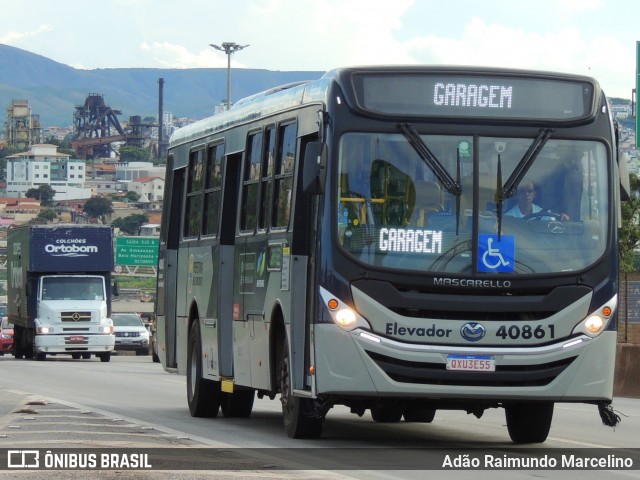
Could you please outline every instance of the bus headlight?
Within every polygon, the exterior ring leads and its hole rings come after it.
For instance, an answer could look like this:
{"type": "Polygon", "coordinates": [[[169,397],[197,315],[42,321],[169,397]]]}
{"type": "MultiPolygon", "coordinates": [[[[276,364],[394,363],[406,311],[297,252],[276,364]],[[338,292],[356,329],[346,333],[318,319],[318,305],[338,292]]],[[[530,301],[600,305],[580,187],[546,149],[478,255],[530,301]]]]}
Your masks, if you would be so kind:
{"type": "Polygon", "coordinates": [[[596,337],[606,328],[617,306],[617,294],[612,299],[591,314],[574,328],[573,333],[583,333],[591,337],[596,337]]]}
{"type": "Polygon", "coordinates": [[[355,324],[357,320],[356,315],[350,308],[342,308],[335,313],[335,319],[338,324],[344,328],[348,328],[355,324]]]}
{"type": "Polygon", "coordinates": [[[320,293],[325,306],[332,318],[335,324],[348,331],[360,328],[371,330],[369,323],[355,311],[345,303],[340,300],[323,288],[321,288],[320,293]]]}
{"type": "Polygon", "coordinates": [[[585,320],[584,324],[587,331],[592,334],[595,335],[599,334],[603,329],[605,325],[604,320],[600,317],[596,315],[592,315],[585,320]]]}

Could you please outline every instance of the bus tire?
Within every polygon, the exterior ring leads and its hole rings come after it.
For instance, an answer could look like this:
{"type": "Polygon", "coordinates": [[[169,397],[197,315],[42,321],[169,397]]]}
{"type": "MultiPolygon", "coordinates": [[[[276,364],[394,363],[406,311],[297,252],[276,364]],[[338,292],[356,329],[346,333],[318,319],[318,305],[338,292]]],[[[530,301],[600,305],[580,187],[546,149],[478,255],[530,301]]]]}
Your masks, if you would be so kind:
{"type": "Polygon", "coordinates": [[[415,406],[411,406],[403,408],[403,416],[405,421],[408,422],[431,423],[435,417],[436,411],[435,409],[415,406]]]}
{"type": "Polygon", "coordinates": [[[251,415],[253,404],[254,404],[255,394],[253,389],[247,390],[237,390],[232,393],[222,393],[221,398],[221,410],[225,418],[247,418],[251,415]]]}
{"type": "Polygon", "coordinates": [[[202,378],[202,348],[199,323],[196,318],[190,331],[187,349],[187,397],[190,414],[194,417],[213,418],[217,417],[221,401],[221,395],[220,382],[210,380],[202,378]]]}
{"type": "Polygon", "coordinates": [[[399,405],[392,403],[379,403],[371,408],[371,415],[372,419],[376,422],[387,423],[395,423],[400,421],[403,415],[403,410],[399,405]]]}
{"type": "Polygon", "coordinates": [[[541,443],[545,441],[549,433],[553,415],[554,406],[554,402],[520,402],[505,405],[505,413],[507,426],[510,437],[513,442],[521,444],[528,443],[541,443]]]}
{"type": "Polygon", "coordinates": [[[291,388],[290,367],[290,358],[286,344],[283,349],[282,357],[279,363],[279,376],[284,428],[289,438],[304,439],[318,438],[322,434],[324,418],[309,415],[313,410],[313,400],[306,398],[294,396],[291,388]]]}

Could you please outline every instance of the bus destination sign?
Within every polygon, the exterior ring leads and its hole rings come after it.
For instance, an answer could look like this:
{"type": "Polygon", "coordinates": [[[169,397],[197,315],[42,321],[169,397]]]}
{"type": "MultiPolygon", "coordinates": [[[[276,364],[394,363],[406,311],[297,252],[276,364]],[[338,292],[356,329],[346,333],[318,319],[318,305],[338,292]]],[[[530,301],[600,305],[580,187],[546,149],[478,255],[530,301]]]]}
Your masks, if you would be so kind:
{"type": "Polygon", "coordinates": [[[593,111],[594,83],[557,79],[487,76],[473,76],[427,73],[417,74],[401,75],[360,74],[355,77],[354,85],[358,105],[365,111],[383,115],[399,115],[523,120],[570,121],[589,117],[593,111]]]}

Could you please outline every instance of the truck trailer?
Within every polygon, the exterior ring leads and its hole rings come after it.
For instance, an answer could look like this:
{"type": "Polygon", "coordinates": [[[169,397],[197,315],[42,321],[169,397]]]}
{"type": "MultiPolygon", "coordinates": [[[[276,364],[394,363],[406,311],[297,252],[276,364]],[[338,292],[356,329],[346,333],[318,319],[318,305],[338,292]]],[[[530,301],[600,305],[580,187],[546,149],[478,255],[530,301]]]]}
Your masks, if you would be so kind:
{"type": "Polygon", "coordinates": [[[102,225],[52,224],[22,226],[10,230],[7,238],[8,282],[8,317],[14,325],[14,358],[33,358],[44,361],[47,355],[69,354],[75,359],[89,359],[93,353],[104,362],[108,362],[114,349],[115,339],[111,317],[111,295],[118,292],[111,284],[111,273],[114,267],[113,227],[102,225]]]}

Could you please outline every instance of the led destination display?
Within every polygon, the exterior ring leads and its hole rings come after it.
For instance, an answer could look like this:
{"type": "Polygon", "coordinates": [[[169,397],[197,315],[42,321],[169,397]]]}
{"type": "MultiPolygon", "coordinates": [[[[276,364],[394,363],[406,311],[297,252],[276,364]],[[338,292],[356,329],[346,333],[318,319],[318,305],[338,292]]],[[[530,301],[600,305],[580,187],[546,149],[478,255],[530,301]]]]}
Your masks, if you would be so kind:
{"type": "Polygon", "coordinates": [[[430,73],[411,75],[385,75],[361,74],[356,76],[353,83],[358,104],[364,110],[386,115],[413,115],[447,117],[466,117],[553,120],[568,120],[585,118],[591,115],[594,95],[594,83],[555,79],[488,76],[467,76],[430,73]]]}

